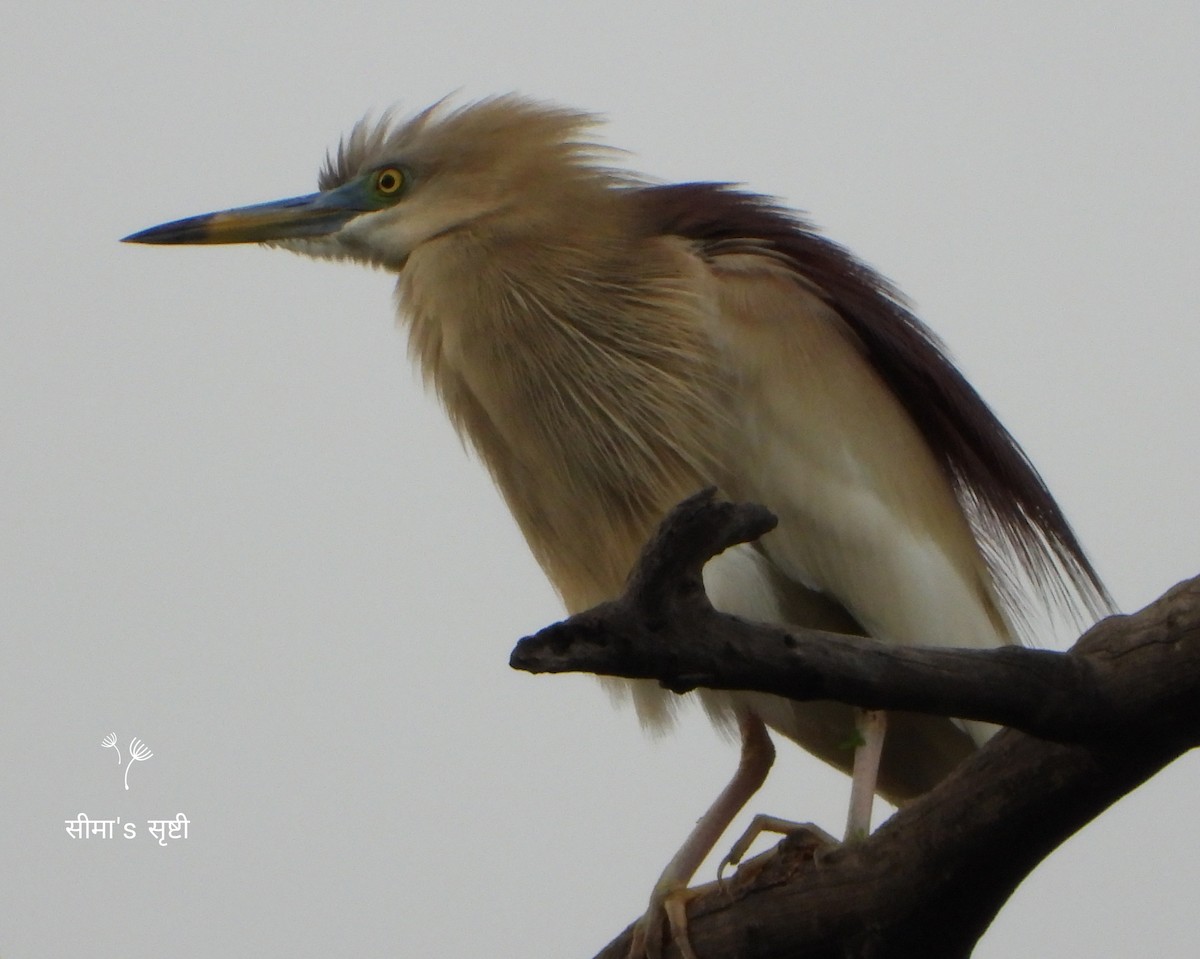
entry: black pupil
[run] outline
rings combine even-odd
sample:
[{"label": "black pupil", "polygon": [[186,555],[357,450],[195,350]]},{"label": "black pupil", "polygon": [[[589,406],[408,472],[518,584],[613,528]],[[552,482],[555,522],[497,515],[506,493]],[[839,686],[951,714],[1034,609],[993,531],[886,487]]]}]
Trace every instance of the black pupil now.
[{"label": "black pupil", "polygon": [[397,189],[399,184],[397,175],[393,172],[389,171],[381,174],[379,182],[380,189],[386,192],[392,192]]}]

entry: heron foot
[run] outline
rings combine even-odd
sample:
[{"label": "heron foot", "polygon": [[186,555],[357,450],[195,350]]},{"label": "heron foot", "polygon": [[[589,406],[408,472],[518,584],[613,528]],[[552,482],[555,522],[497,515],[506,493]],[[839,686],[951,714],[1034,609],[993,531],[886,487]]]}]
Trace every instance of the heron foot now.
[{"label": "heron foot", "polygon": [[664,926],[669,930],[670,940],[674,942],[684,959],[698,959],[688,936],[687,906],[691,900],[702,894],[703,890],[669,884],[662,884],[653,892],[647,912],[635,923],[627,959],[661,959],[663,950]]},{"label": "heron foot", "polygon": [[812,823],[802,823],[762,814],[757,814],[753,819],[743,834],[734,844],[718,868],[717,881],[724,887],[724,871],[729,867],[735,867],[740,863],[754,841],[764,833],[772,833],[792,837],[805,837],[813,848],[813,859],[816,863],[824,853],[840,845],[839,841],[820,827]]}]

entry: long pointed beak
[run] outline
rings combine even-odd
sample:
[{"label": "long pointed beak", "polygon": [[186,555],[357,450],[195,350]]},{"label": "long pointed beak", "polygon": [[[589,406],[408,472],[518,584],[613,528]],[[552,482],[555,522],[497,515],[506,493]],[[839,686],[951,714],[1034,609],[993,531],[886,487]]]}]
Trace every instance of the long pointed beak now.
[{"label": "long pointed beak", "polygon": [[361,192],[349,184],[339,189],[195,216],[155,226],[124,237],[121,242],[149,244],[219,244],[256,243],[326,235],[335,232],[349,220],[376,207],[364,207]]}]

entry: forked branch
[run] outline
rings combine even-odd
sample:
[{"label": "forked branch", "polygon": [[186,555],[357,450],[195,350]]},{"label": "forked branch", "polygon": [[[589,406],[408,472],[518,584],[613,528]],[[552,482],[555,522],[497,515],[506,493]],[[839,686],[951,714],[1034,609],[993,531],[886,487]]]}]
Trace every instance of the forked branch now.
[{"label": "forked branch", "polygon": [[[1009,726],[932,791],[896,814],[866,841],[829,852],[814,869],[807,851],[785,839],[770,859],[736,881],[734,898],[715,892],[690,908],[692,942],[701,957],[964,957],[1018,884],[1057,845],[1183,752],[1200,744],[1200,577],[1178,585],[1136,615],[1110,617],[1092,628],[1066,653],[1014,648],[987,651],[907,649],[835,634],[749,623],[711,609],[699,575],[707,559],[734,543],[750,541],[773,527],[773,517],[760,507],[720,502],[708,491],[685,500],[668,516],[644,552],[623,596],[522,639],[512,654],[512,666],[534,672],[582,671],[634,678],[653,678],[678,693],[700,686],[761,691],[800,700],[835,699],[866,708],[907,710],[982,720]],[[623,933],[600,956],[620,956],[628,943]]]}]

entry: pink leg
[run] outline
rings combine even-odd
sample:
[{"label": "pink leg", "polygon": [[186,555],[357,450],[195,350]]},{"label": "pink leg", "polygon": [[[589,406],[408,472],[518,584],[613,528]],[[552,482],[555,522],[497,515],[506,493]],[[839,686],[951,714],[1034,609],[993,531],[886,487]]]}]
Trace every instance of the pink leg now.
[{"label": "pink leg", "polygon": [[689,836],[663,871],[655,885],[647,911],[635,926],[629,954],[630,959],[656,958],[661,954],[663,918],[667,919],[672,937],[686,959],[696,959],[687,936],[687,919],[688,883],[733,820],[763,783],[774,760],[775,751],[763,722],[753,714],[743,714],[738,720],[741,737],[741,753],[738,767],[733,777],[710,807],[698,821]]},{"label": "pink leg", "polygon": [[857,714],[857,725],[860,741],[855,751],[852,775],[850,804],[845,841],[863,838],[870,833],[873,801],[876,788],[881,757],[886,731],[886,712],[862,710]]}]

